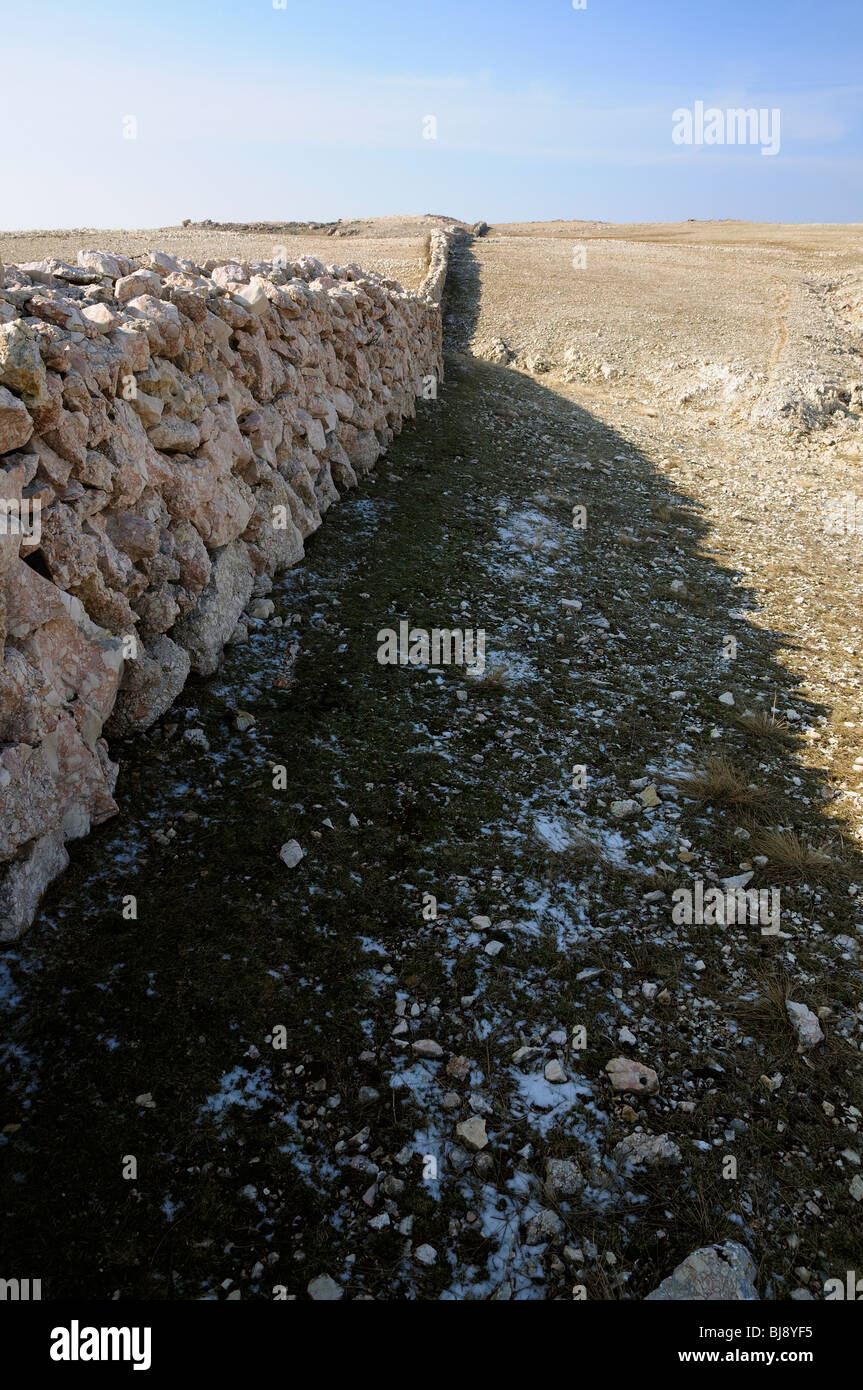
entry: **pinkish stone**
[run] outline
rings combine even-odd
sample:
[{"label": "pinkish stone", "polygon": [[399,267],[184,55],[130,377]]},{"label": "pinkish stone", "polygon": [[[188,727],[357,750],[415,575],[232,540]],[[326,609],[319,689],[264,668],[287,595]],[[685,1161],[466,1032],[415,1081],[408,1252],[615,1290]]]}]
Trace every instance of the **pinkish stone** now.
[{"label": "pinkish stone", "polygon": [[0,386],[0,455],[20,448],[33,434],[33,421],[28,411],[19,398],[11,393],[7,388]]}]

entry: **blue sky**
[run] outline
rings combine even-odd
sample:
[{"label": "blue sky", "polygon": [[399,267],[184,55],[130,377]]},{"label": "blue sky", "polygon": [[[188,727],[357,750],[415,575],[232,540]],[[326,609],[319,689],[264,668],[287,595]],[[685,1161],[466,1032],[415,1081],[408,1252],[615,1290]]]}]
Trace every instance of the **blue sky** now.
[{"label": "blue sky", "polygon": [[[590,0],[576,11],[571,0],[428,0],[288,0],[277,10],[272,0],[136,0],[128,5],[112,0],[0,0],[0,86],[4,163],[0,197],[0,227],[148,227],[192,220],[298,220],[429,212],[493,221],[581,218],[619,221],[733,217],[789,221],[863,221],[863,2],[854,0]],[[676,145],[671,138],[673,112],[701,101],[707,107],[780,109],[780,153],[765,157],[758,146]]]}]

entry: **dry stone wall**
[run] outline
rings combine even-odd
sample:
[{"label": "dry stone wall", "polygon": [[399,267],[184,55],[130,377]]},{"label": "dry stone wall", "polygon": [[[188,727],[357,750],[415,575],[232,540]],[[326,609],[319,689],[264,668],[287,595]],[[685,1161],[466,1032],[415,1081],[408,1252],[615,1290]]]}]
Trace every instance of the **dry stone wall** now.
[{"label": "dry stone wall", "polygon": [[148,727],[171,705],[191,672],[211,674],[250,601],[266,594],[276,573],[297,563],[328,507],[369,470],[442,370],[440,304],[447,263],[447,234],[431,233],[428,274],[417,294],[353,265],[324,267],[317,259],[199,265],[156,251],[134,261],[105,251],[81,251],[74,266],[55,260],[0,269],[0,939],[12,939],[30,922],[46,885],[69,863],[65,843],[117,811],[113,793],[118,772],[107,739]]}]

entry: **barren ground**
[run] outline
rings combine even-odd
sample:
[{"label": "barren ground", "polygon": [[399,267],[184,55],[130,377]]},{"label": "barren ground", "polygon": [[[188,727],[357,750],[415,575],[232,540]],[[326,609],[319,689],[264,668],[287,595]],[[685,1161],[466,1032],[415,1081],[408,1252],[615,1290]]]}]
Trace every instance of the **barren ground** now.
[{"label": "barren ground", "polygon": [[406,289],[416,288],[427,268],[423,242],[430,227],[441,224],[442,218],[395,218],[335,225],[333,235],[296,224],[252,224],[117,230],[81,229],[66,231],[44,231],[0,232],[0,262],[25,263],[53,255],[74,262],[78,250],[84,247],[112,249],[122,255],[135,256],[157,248],[202,264],[209,259],[275,259],[276,248],[286,247],[288,260],[307,254],[317,256],[326,264],[354,263],[401,282]]},{"label": "barren ground", "polygon": [[[82,844],[26,942],[6,955],[12,1164],[18,1186],[7,1207],[21,1267],[46,1273],[56,1294],[270,1298],[275,1284],[304,1299],[310,1278],[327,1273],[356,1298],[570,1298],[577,1282],[595,1299],[642,1298],[699,1244],[734,1238],[753,1252],[761,1298],[823,1298],[824,1282],[859,1266],[863,1100],[863,687],[860,621],[861,526],[824,530],[829,499],[862,494],[860,228],[781,228],[728,223],[626,228],[579,224],[500,228],[455,250],[445,304],[449,379],[362,488],[329,516],[303,564],[273,591],[278,616],[300,640],[299,661],[285,679],[285,629],[260,627],[213,681],[189,688],[158,729],[122,752],[121,816]],[[377,666],[374,633],[400,616],[424,627],[457,624],[487,631],[486,677]],[[749,887],[781,890],[780,935],[763,936],[758,924],[680,925],[672,919],[672,892],[750,874]],[[370,266],[421,264],[421,219],[394,237],[302,238],[301,250]],[[615,1095],[604,1067],[622,1054],[659,1073],[655,1095]],[[617,1145],[637,1132],[676,1144],[676,1162],[628,1166]],[[178,232],[141,241],[203,258],[196,237],[257,238],[253,254],[265,254],[270,234]],[[785,1006],[787,998],[817,1012],[825,1039],[801,1052]],[[476,1154],[455,1128],[472,1115],[484,1118],[489,1144]],[[20,251],[0,237],[0,259],[71,252],[84,239]],[[119,921],[116,905],[124,892],[146,905],[146,925]],[[277,847],[294,835],[307,851],[287,880]],[[143,1156],[135,1190],[117,1178],[122,1153]],[[288,791],[274,794],[267,769],[291,753]],[[570,1163],[568,1193],[549,1182],[553,1158]],[[288,1052],[272,1049],[274,1024],[287,1027]],[[128,249],[120,233],[97,234],[105,248]],[[422,917],[423,893],[437,897],[437,918]],[[250,731],[237,731],[238,709],[256,715]],[[439,1060],[411,1045],[437,1041]]]}]

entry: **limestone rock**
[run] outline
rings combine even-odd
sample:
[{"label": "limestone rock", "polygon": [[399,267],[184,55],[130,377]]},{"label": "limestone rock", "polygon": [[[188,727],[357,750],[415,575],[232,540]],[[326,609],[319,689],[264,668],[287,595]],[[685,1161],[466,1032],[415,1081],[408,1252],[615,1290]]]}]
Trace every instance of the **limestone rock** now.
[{"label": "limestone rock", "polygon": [[115,280],[128,273],[131,267],[126,260],[107,252],[96,250],[80,250],[77,255],[77,263],[79,267],[96,271],[100,276],[109,277]]},{"label": "limestone rock", "polygon": [[[34,456],[18,454],[8,455],[0,461],[0,496],[7,505],[20,503],[25,489],[33,480],[37,466]],[[21,530],[8,523],[0,529],[0,587],[4,575],[17,565],[22,541]],[[5,605],[8,610],[8,598]]]},{"label": "limestone rock", "polygon": [[28,408],[36,408],[46,404],[48,399],[47,375],[33,330],[20,320],[0,324],[0,383],[19,394]]},{"label": "limestone rock", "polygon": [[757,1268],[748,1251],[738,1243],[728,1241],[724,1244],[702,1247],[689,1256],[654,1291],[647,1295],[647,1301],[756,1301],[760,1298],[754,1283]]},{"label": "limestone rock", "polygon": [[817,1016],[804,1004],[786,1000],[786,1010],[792,1025],[798,1037],[800,1052],[823,1042],[824,1034]]},{"label": "limestone rock", "polygon": [[649,1166],[660,1164],[675,1164],[681,1161],[681,1153],[677,1145],[667,1134],[658,1136],[635,1132],[627,1136],[616,1145],[612,1155],[618,1164],[630,1166],[640,1165]]},{"label": "limestone rock", "polygon": [[307,1287],[307,1291],[311,1299],[315,1301],[337,1301],[343,1298],[345,1290],[328,1275],[320,1275],[310,1281]]},{"label": "limestone rock", "polygon": [[117,299],[124,304],[140,295],[146,294],[159,295],[161,288],[161,279],[155,271],[149,270],[132,271],[129,275],[118,278],[114,286],[114,292]]},{"label": "limestone rock", "polygon": [[654,1094],[659,1088],[659,1079],[657,1073],[651,1068],[639,1062],[622,1057],[618,1057],[610,1060],[606,1065],[605,1070],[615,1091],[623,1093]]},{"label": "limestone rock", "polygon": [[563,1222],[559,1215],[552,1210],[544,1209],[534,1215],[527,1224],[526,1237],[526,1245],[535,1245],[556,1239],[563,1230]]},{"label": "limestone rock", "polygon": [[148,430],[149,440],[157,449],[168,452],[179,452],[191,454],[200,446],[201,440],[199,427],[192,422],[173,415],[161,415],[158,424]]},{"label": "limestone rock", "polygon": [[161,634],[146,648],[139,641],[137,658],[126,662],[122,681],[113,710],[106,726],[107,732],[114,736],[125,736],[134,731],[149,728],[173,703],[185,684],[190,668],[190,654],[165,634]]},{"label": "limestone rock", "polygon": [[88,326],[100,333],[111,333],[119,324],[118,316],[106,305],[102,303],[96,303],[84,307],[81,311],[81,315]]},{"label": "limestone rock", "polygon": [[457,1125],[456,1130],[457,1135],[468,1147],[476,1152],[483,1150],[489,1142],[485,1126],[485,1121],[481,1116],[473,1115],[466,1120]]},{"label": "limestone rock", "polygon": [[54,830],[29,843],[25,854],[13,864],[0,884],[0,941],[15,940],[32,920],[42,895],[51,882],[68,866],[69,858],[65,849],[62,831]]},{"label": "limestone rock", "polygon": [[548,1159],[546,1165],[546,1186],[552,1196],[574,1196],[580,1192],[584,1184],[584,1178],[579,1166],[574,1160],[566,1159]]},{"label": "limestone rock", "polygon": [[202,675],[211,675],[217,668],[222,649],[236,626],[251,596],[254,576],[247,549],[241,542],[235,541],[213,554],[210,579],[195,608],[174,626],[172,638],[189,652],[192,669]]}]

